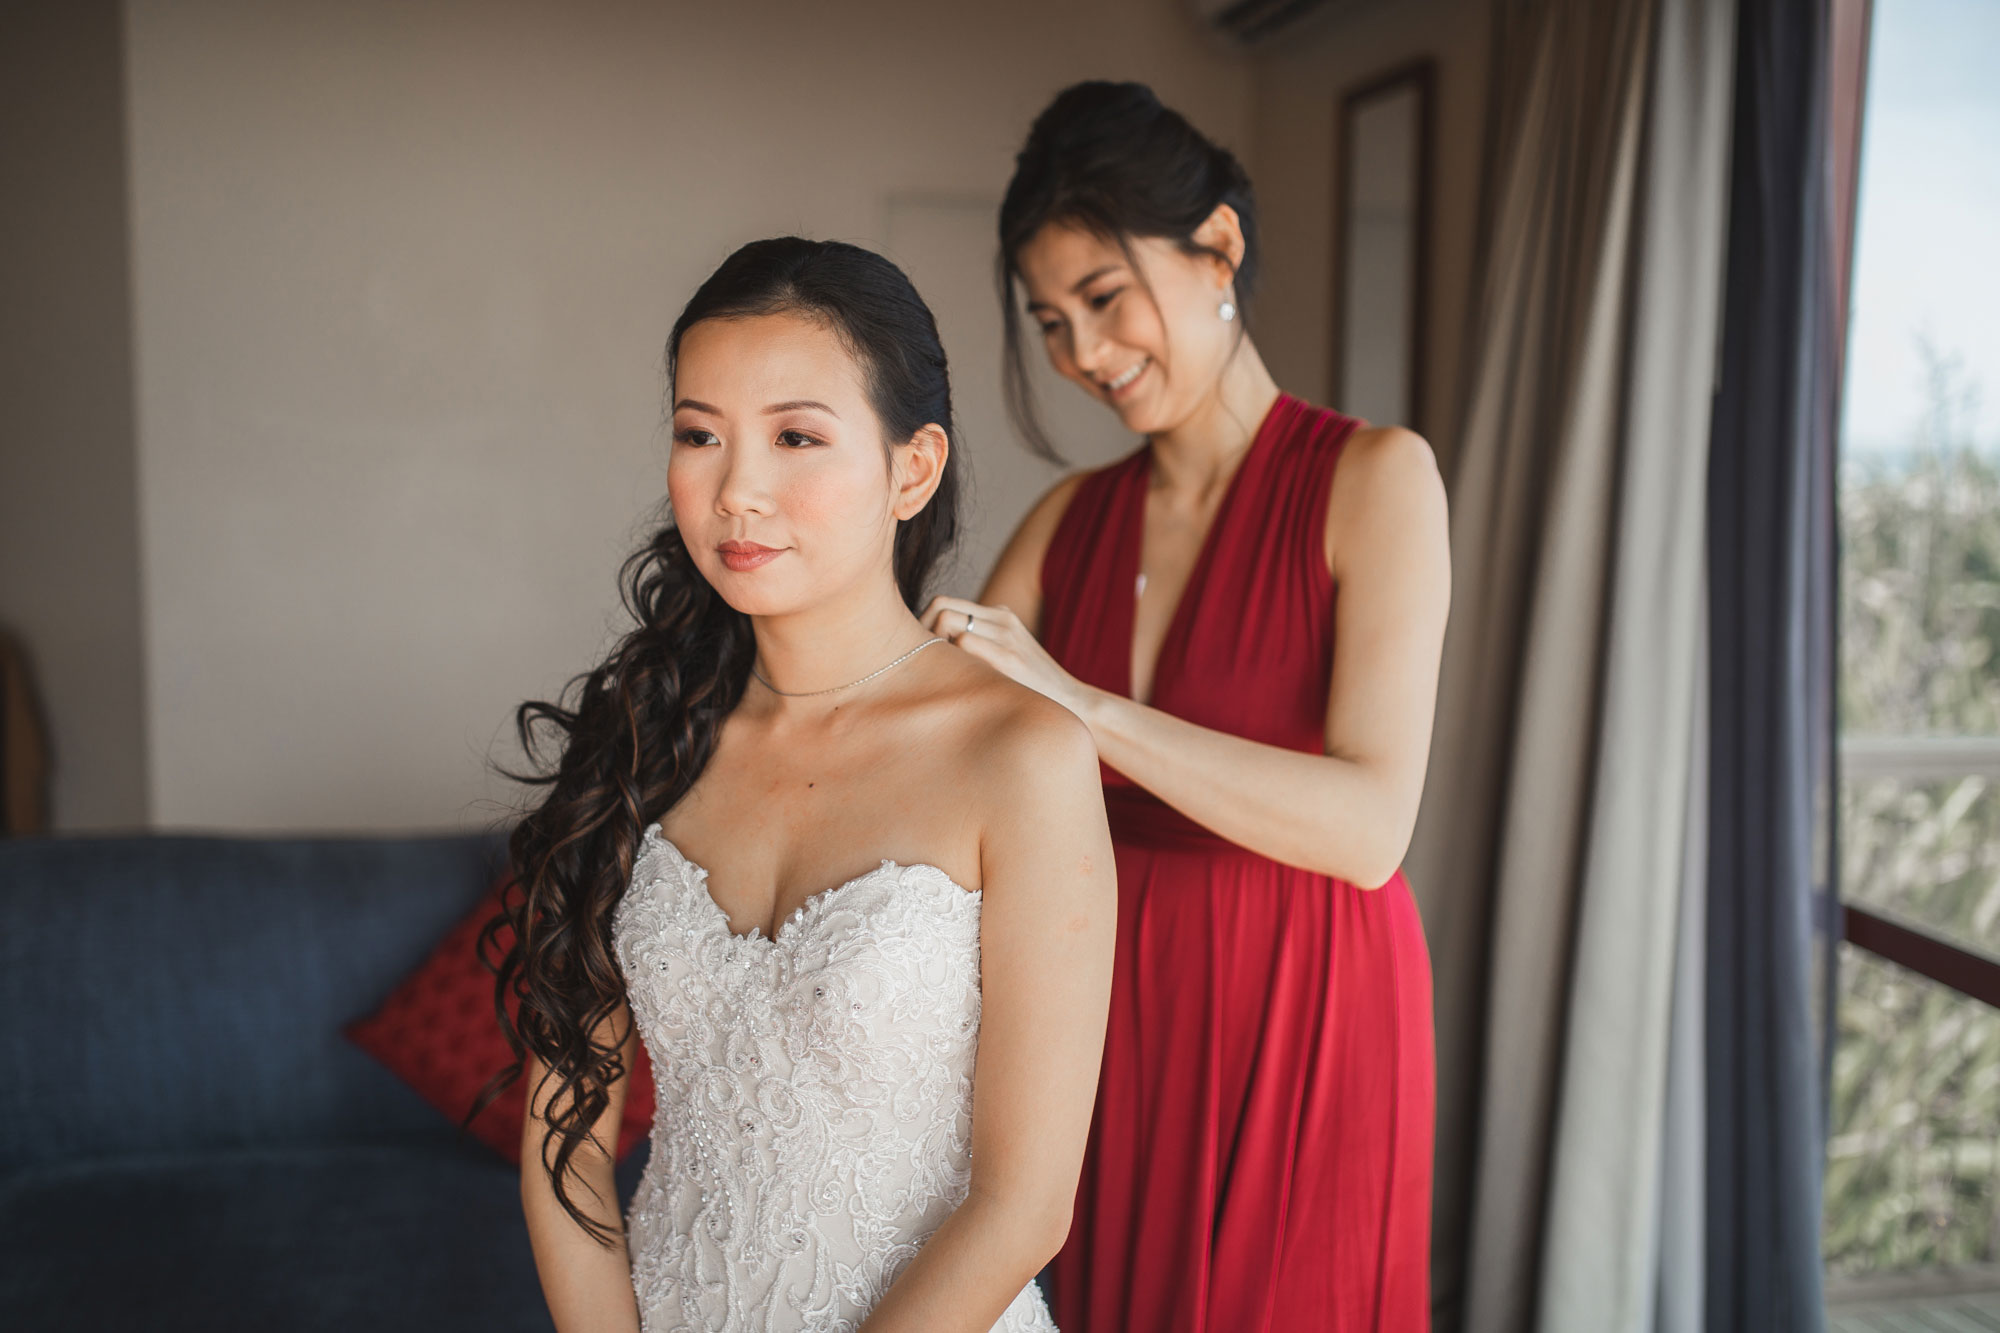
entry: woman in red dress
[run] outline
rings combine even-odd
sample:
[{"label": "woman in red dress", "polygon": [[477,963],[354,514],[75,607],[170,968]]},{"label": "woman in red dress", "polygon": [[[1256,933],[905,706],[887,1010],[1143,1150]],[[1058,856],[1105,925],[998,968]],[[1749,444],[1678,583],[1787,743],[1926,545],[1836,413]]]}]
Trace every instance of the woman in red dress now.
[{"label": "woman in red dress", "polygon": [[1039,326],[1050,362],[1145,440],[1112,464],[1063,477],[1021,522],[978,600],[936,597],[924,623],[1076,711],[1096,738],[1115,848],[1119,906],[1111,1014],[1089,1146],[1068,1240],[1051,1269],[1055,1316],[1064,1333],[1398,1333],[1426,1329],[1434,1073],[1429,959],[1419,916],[1401,867],[1422,791],[1449,591],[1445,495],[1428,443],[1407,428],[1372,426],[1280,391],[1244,329],[1258,253],[1253,195],[1240,165],[1137,84],[1090,82],[1065,90],[1036,121],[1001,210],[1002,257],[1017,417],[1046,455],[1020,375],[1017,298]]}]

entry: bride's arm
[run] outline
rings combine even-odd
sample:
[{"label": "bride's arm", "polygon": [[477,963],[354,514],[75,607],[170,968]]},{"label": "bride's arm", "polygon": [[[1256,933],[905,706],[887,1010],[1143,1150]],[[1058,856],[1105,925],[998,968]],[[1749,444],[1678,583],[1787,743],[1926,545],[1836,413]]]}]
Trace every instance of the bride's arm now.
[{"label": "bride's arm", "polygon": [[639,1315],[616,1189],[614,1151],[639,1038],[627,1007],[621,1003],[597,1030],[600,1040],[623,1033],[622,1058],[626,1074],[608,1085],[608,1101],[572,1159],[578,1171],[565,1179],[565,1193],[584,1213],[617,1234],[609,1247],[587,1233],[560,1204],[543,1153],[548,1111],[555,1089],[555,1079],[546,1079],[547,1067],[530,1052],[524,1074],[530,1102],[523,1122],[521,1196],[537,1271],[553,1321],[562,1333],[638,1333]]},{"label": "bride's arm", "polygon": [[1108,1010],[1116,907],[1115,871],[1094,744],[1086,727],[1068,710],[1034,698],[969,768],[998,782],[981,852],[981,1008],[972,1114],[971,1182],[968,1196],[926,1243],[863,1322],[861,1333],[985,1333],[1062,1245],[1068,1231],[1095,1096]]}]

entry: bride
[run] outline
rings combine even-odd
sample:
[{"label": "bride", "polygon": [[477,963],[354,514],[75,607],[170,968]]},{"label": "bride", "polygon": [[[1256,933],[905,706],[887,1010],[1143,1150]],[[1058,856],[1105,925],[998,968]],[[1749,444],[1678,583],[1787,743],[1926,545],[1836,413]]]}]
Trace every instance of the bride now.
[{"label": "bride", "polygon": [[[666,485],[674,519],[628,560],[620,582],[637,625],[559,701],[523,703],[515,721],[531,757],[541,723],[562,743],[552,769],[520,777],[548,789],[509,838],[519,886],[488,931],[509,925],[518,941],[500,963],[496,1001],[519,1000],[509,1078],[526,1073],[521,1193],[541,1286],[560,1330],[1053,1330],[1034,1276],[1065,1241],[1092,1109],[1110,989],[1116,887],[1096,752],[1088,728],[1067,709],[926,630],[914,611],[957,530],[958,464],[944,355],[931,314],[898,268],[869,250],[780,237],[733,253],[688,301],[666,345],[673,425]],[[611,1153],[639,1040],[651,1058],[657,1104],[644,1178],[620,1219]]]}]

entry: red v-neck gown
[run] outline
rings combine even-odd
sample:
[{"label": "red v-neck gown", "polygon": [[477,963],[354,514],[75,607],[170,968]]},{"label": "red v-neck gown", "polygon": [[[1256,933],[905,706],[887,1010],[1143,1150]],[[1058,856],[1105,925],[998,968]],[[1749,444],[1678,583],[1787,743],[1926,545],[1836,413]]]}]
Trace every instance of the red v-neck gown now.
[{"label": "red v-neck gown", "polygon": [[[1428,1260],[1434,1085],[1431,976],[1422,925],[1402,870],[1376,889],[1279,862],[1226,840],[1101,763],[1117,866],[1119,904],[1111,1008],[1099,1091],[1071,1232],[1051,1272],[1056,1320],[1065,1333],[1405,1333],[1428,1328]],[[1231,478],[1160,647],[1150,705],[1203,726],[1302,751],[1321,753],[1333,654],[1335,584],[1322,555],[1330,477],[1356,420],[1281,394]],[[1044,647],[1078,679],[1130,698],[1135,589],[1152,453],[1149,443],[1084,478],[1054,533],[1041,570]]]}]

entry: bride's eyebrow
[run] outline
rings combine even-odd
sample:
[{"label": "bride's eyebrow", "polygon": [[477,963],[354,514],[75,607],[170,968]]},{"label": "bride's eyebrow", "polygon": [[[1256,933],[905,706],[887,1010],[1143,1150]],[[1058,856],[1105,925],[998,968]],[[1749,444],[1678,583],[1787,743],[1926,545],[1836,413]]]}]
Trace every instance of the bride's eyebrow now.
[{"label": "bride's eyebrow", "polygon": [[[830,406],[815,400],[790,400],[767,406],[764,410],[765,415],[774,415],[793,410],[818,410],[839,420],[839,415]],[[682,397],[674,405],[674,410],[688,409],[718,416],[722,415],[720,409],[701,401]]]}]

